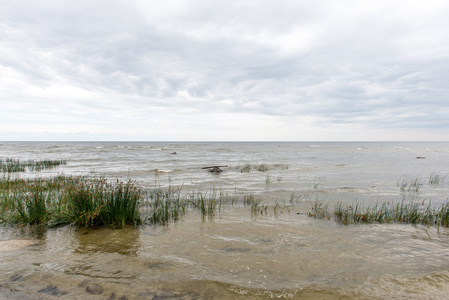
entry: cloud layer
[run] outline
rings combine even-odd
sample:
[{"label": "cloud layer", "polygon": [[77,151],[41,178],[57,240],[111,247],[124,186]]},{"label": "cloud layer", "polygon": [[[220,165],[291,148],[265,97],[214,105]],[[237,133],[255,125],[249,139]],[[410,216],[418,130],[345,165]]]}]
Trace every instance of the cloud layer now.
[{"label": "cloud layer", "polygon": [[449,71],[449,3],[445,1],[410,1],[384,0],[372,2],[362,1],[227,1],[223,2],[184,0],[154,1],[59,1],[55,0],[31,1],[3,1],[0,7],[0,101],[2,108],[0,123],[0,140],[449,140],[449,88],[447,82]]}]

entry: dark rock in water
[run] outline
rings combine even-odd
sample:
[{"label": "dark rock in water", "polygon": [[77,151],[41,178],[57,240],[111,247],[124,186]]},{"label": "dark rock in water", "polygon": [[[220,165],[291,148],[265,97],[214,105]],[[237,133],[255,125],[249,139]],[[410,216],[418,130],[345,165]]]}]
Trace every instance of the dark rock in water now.
[{"label": "dark rock in water", "polygon": [[425,157],[418,156],[417,159],[425,159]]},{"label": "dark rock in water", "polygon": [[91,294],[98,295],[103,293],[103,287],[101,285],[95,284],[93,284],[86,287],[86,292],[90,293]]},{"label": "dark rock in water", "polygon": [[116,293],[115,295],[114,291],[108,299],[109,300],[117,300],[115,299],[122,300],[127,300],[129,299],[125,296],[123,296],[119,298],[117,298]]},{"label": "dark rock in water", "polygon": [[219,173],[223,171],[223,170],[219,168],[223,167],[227,167],[227,165],[219,165],[215,166],[209,166],[201,168],[203,169],[209,169],[209,172],[215,173]]},{"label": "dark rock in water", "polygon": [[138,295],[140,298],[156,300],[169,299],[173,300],[196,299],[200,299],[200,295],[195,293],[187,292],[181,292],[159,291],[152,291],[146,290],[148,291],[143,292]]},{"label": "dark rock in water", "polygon": [[38,291],[40,293],[46,293],[51,295],[56,296],[66,295],[68,293],[63,291],[62,291],[57,288],[57,287],[50,284],[45,288]]},{"label": "dark rock in water", "polygon": [[173,152],[170,154],[176,155],[177,153],[178,152]]},{"label": "dark rock in water", "polygon": [[223,169],[222,171],[219,167],[216,167],[212,168],[208,171],[214,173],[219,173],[223,171]]}]

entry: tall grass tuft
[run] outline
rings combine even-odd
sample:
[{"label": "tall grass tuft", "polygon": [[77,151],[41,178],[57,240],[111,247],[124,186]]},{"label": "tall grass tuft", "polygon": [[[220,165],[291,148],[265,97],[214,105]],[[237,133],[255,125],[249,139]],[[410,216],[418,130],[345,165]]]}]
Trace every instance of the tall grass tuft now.
[{"label": "tall grass tuft", "polygon": [[152,224],[162,224],[164,225],[170,223],[170,222],[179,220],[186,212],[187,203],[182,197],[180,190],[173,190],[170,186],[168,190],[158,189],[154,189],[147,192],[147,203],[149,203],[150,215],[149,213],[148,222]]},{"label": "tall grass tuft", "polygon": [[422,186],[422,184],[419,178],[418,177],[414,178],[413,178],[405,176],[402,179],[398,180],[396,185],[399,187],[401,192],[412,192],[418,193],[420,189]]},{"label": "tall grass tuft", "polygon": [[325,219],[333,219],[338,222],[343,224],[366,223],[372,223],[376,222],[381,223],[399,222],[415,224],[434,225],[449,227],[449,202],[445,203],[439,208],[433,206],[430,202],[426,205],[424,201],[416,201],[406,202],[403,199],[401,202],[389,204],[384,202],[380,205],[377,203],[373,205],[371,204],[365,207],[358,203],[349,204],[337,203],[332,212],[329,208],[329,205],[319,201],[315,201],[312,205],[309,214],[310,217]]},{"label": "tall grass tuft", "polygon": [[249,164],[249,163],[242,166],[238,166],[234,168],[239,169],[241,173],[248,173],[252,171],[265,172],[277,169],[284,170],[288,169],[288,165],[283,164],[279,164],[269,165],[264,163],[256,164]]},{"label": "tall grass tuft", "polygon": [[434,172],[430,175],[429,180],[429,184],[433,185],[437,185],[443,183],[444,183],[446,176],[443,176],[437,173]]},{"label": "tall grass tuft", "polygon": [[0,159],[0,171],[5,173],[24,172],[27,170],[30,171],[34,171],[38,172],[47,169],[51,169],[66,164],[66,160],[53,160],[47,159],[35,161],[34,160],[20,161],[19,159],[9,158],[4,159]]},{"label": "tall grass tuft", "polygon": [[49,214],[46,203],[47,200],[50,200],[50,194],[44,190],[43,186],[37,185],[31,185],[29,193],[18,193],[13,196],[16,201],[15,206],[17,213],[14,217],[14,221],[18,223],[25,223],[37,225],[44,224],[48,221]]},{"label": "tall grass tuft", "polygon": [[440,226],[449,227],[449,202],[447,202],[443,204],[440,209],[438,209],[436,213],[437,215],[437,219],[436,224],[438,225],[438,229]]},{"label": "tall grass tuft", "polygon": [[3,221],[25,224],[35,224],[49,226],[55,226],[67,224],[72,224],[89,227],[105,225],[110,225],[121,228],[128,224],[140,224],[141,220],[139,212],[139,202],[142,196],[141,190],[131,180],[126,183],[118,181],[114,184],[108,183],[105,179],[85,177],[59,176],[48,178],[20,179],[13,179],[4,176],[0,181],[0,201],[1,213]]},{"label": "tall grass tuft", "polygon": [[138,224],[141,222],[139,212],[139,208],[138,204],[142,194],[140,189],[130,180],[126,183],[118,181],[114,184],[110,184],[104,179],[89,179],[79,181],[69,189],[67,193],[68,209],[73,215],[75,222],[78,226],[86,226],[91,227],[105,225],[112,225],[119,228],[123,228],[127,224]]},{"label": "tall grass tuft", "polygon": [[328,208],[329,204],[326,203],[326,204],[321,201],[317,200],[315,200],[312,204],[310,211],[308,211],[309,218],[310,217],[322,219],[328,219],[330,218],[330,214]]}]

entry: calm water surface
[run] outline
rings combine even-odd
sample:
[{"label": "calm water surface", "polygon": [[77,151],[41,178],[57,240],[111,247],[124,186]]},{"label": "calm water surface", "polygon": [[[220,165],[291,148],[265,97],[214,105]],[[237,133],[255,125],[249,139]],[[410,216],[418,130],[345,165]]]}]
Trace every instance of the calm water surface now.
[{"label": "calm water surface", "polygon": [[[236,193],[253,192],[268,208],[265,215],[251,215],[249,208],[239,203],[222,209],[213,220],[204,220],[195,212],[189,212],[181,221],[165,226],[147,226],[120,230],[104,229],[86,230],[68,226],[39,233],[27,228],[0,227],[0,290],[11,290],[39,299],[194,299],[250,299],[254,298],[339,299],[446,299],[449,292],[449,230],[402,224],[364,224],[343,226],[328,220],[316,220],[306,215],[311,202],[316,199],[333,204],[339,201],[365,203],[420,200],[438,205],[448,200],[449,180],[436,185],[428,184],[431,174],[449,175],[449,143],[143,143],[9,143],[0,143],[0,158],[11,157],[21,159],[66,159],[67,165],[40,174],[48,176],[60,173],[71,174],[88,174],[110,178],[132,178],[145,188],[181,186],[186,190],[209,190],[213,188]],[[418,178],[423,185],[418,192],[401,192],[397,184],[404,178]],[[200,168],[212,165],[228,165],[221,174],[212,174]],[[268,171],[240,172],[246,164],[268,166]]]}]

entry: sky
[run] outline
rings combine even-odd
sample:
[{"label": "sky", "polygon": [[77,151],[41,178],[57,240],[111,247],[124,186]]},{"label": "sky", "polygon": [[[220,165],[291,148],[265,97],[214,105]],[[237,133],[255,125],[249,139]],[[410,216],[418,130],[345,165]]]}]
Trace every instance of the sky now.
[{"label": "sky", "polygon": [[449,141],[449,0],[313,0],[257,0],[200,1],[196,0],[39,0],[5,0],[0,3],[0,141],[416,141]]}]

